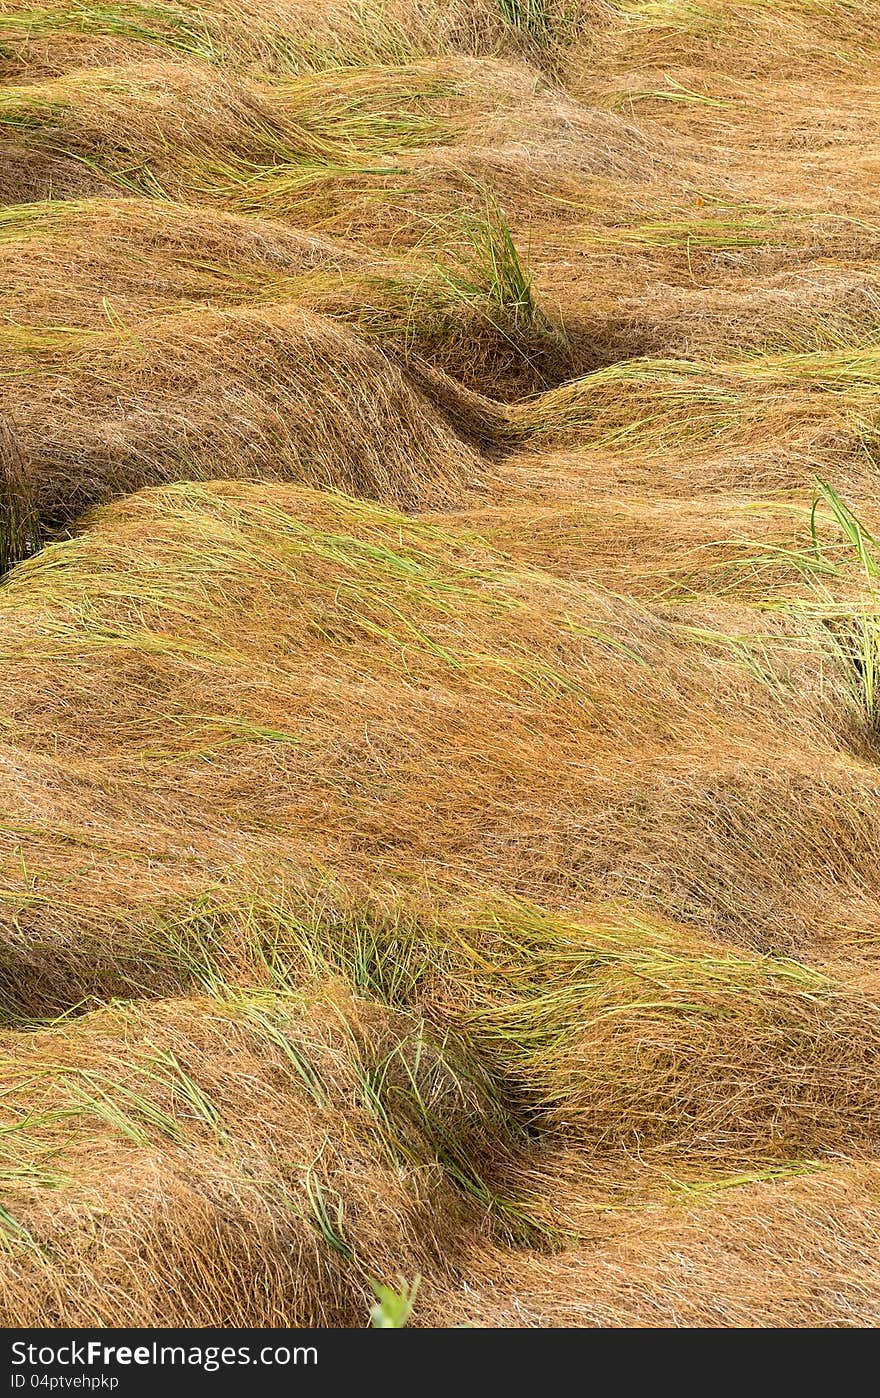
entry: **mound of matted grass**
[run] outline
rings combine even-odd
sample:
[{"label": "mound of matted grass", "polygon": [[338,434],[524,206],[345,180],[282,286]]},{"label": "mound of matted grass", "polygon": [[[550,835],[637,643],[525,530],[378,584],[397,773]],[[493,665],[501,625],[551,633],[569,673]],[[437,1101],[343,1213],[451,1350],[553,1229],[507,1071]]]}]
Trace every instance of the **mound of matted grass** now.
[{"label": "mound of matted grass", "polygon": [[24,462],[22,488],[34,513],[47,524],[72,521],[91,504],[123,495],[147,483],[208,477],[296,479],[410,506],[448,501],[478,476],[479,459],[383,354],[333,322],[292,307],[182,314],[132,328],[111,315],[112,329],[103,332],[9,329],[0,333],[0,355],[8,387],[5,408]]},{"label": "mound of matted grass", "polygon": [[[664,1206],[607,1207],[601,1216],[604,1236],[566,1254],[551,1256],[474,1246],[470,1252],[466,1283],[434,1289],[427,1277],[421,1291],[416,1323],[441,1326],[454,1322],[485,1326],[736,1327],[876,1326],[878,1308],[877,1170],[872,1164],[814,1170],[808,1166],[792,1175],[734,1175],[721,1182],[677,1180],[673,1167],[664,1176],[672,1196]],[[550,1198],[568,1194],[569,1181],[562,1163],[548,1187]]]},{"label": "mound of matted grass", "polygon": [[[865,760],[865,694],[854,662],[828,629],[823,608],[760,610],[732,600],[697,598],[670,611],[516,566],[480,542],[347,498],[276,485],[181,485],[132,497],[104,513],[76,540],[49,548],[14,571],[0,593],[0,693],[20,816],[12,816],[7,865],[10,904],[27,912],[25,940],[64,946],[73,933],[63,905],[97,907],[104,878],[121,908],[171,895],[191,869],[201,888],[232,865],[293,859],[303,871],[338,870],[368,886],[398,879],[496,887],[564,907],[599,898],[628,900],[765,950],[825,945],[833,928],[867,929],[875,915],[874,859],[880,814],[873,770]],[[861,616],[857,576],[834,616]],[[54,879],[71,878],[60,911],[49,890]],[[31,886],[36,865],[45,861],[50,884]]]},{"label": "mound of matted grass", "polygon": [[[278,305],[308,309],[342,321],[394,351],[401,361],[421,356],[479,386],[491,381],[502,394],[558,381],[572,371],[565,334],[542,307],[501,213],[488,199],[483,212],[462,217],[448,226],[444,245],[395,256],[363,257],[344,245],[292,230],[281,222],[139,198],[57,200],[15,205],[0,211],[1,268],[0,316],[12,330],[33,327],[129,330],[139,340],[142,319],[182,309]],[[59,261],[71,270],[62,284],[56,276]]]},{"label": "mound of matted grass", "polygon": [[557,163],[594,170],[618,169],[638,179],[646,160],[657,159],[665,145],[618,115],[584,107],[547,82],[536,81],[532,68],[507,62],[457,59],[342,69],[265,84],[220,72],[202,63],[171,62],[158,57],[146,62],[82,68],[38,81],[6,85],[0,104],[0,123],[33,152],[71,156],[123,187],[143,186],[143,193],[186,193],[209,200],[224,189],[288,167],[368,167],[368,157],[460,141],[479,147],[503,145],[515,128],[524,141],[544,146],[563,135],[565,146],[556,152]]},{"label": "mound of matted grass", "polygon": [[[275,222],[246,218],[220,211],[134,197],[41,201],[0,208],[2,322],[6,324],[79,327],[106,331],[116,316],[126,322],[191,306],[233,307],[291,300],[301,304],[344,297],[349,286],[360,287],[369,266],[351,250]],[[57,276],[59,261],[67,268],[64,280]]]},{"label": "mound of matted grass", "polygon": [[0,98],[0,125],[16,136],[30,163],[43,157],[74,159],[93,172],[98,190],[111,183],[135,193],[194,194],[214,177],[218,183],[226,170],[240,170],[241,176],[269,165],[304,164],[329,158],[331,146],[262,102],[258,91],[201,65],[153,62],[126,68],[84,69],[39,83],[7,85]]},{"label": "mound of matted grass", "polygon": [[370,1276],[392,1280],[401,1266],[442,1275],[455,1268],[456,1236],[485,1216],[485,1204],[455,1180],[454,1161],[499,1161],[516,1140],[486,1084],[461,1067],[449,1037],[436,1041],[420,1019],[351,997],[341,984],[300,996],[256,989],[143,1005],[118,1005],[29,1034],[4,1036],[4,1127],[0,1177],[8,1206],[0,1216],[0,1231],[7,1256],[0,1293],[3,1316],[96,1324],[288,1325],[358,1324],[366,1314]]},{"label": "mound of matted grass", "polygon": [[741,80],[761,81],[797,73],[815,65],[824,70],[843,72],[865,61],[867,53],[876,52],[878,6],[875,0],[859,0],[859,4],[815,4],[810,0],[785,0],[781,3],[770,3],[766,0],[710,0],[706,3],[680,3],[676,0],[624,0],[619,9],[632,25],[628,56],[634,67],[649,69],[671,64],[706,73],[720,72]]},{"label": "mound of matted grass", "polygon": [[243,6],[239,0],[216,0],[210,5],[194,5],[188,0],[154,3],[129,0],[79,10],[67,0],[48,0],[39,7],[13,3],[0,14],[0,35],[7,64],[56,70],[96,57],[118,62],[158,50],[168,57],[196,58],[234,68],[264,72],[316,71],[381,62],[397,62],[437,55],[514,53],[527,56],[553,70],[564,60],[566,49],[576,41],[581,47],[614,27],[616,11],[603,0],[430,0],[360,0],[355,6],[347,0],[263,0]]},{"label": "mound of matted grass", "polygon": [[[111,1006],[3,1036],[2,1237],[8,1256],[2,1288],[4,1314],[110,1324],[357,1324],[371,1276],[389,1280],[402,1269],[427,1275],[429,1297],[483,1323],[555,1313],[592,1324],[623,1304],[611,1279],[630,1248],[639,1261],[625,1315],[662,1313],[664,1303],[646,1281],[666,1232],[698,1257],[697,1237],[715,1224],[745,1247],[744,1276],[753,1265],[755,1217],[783,1220],[788,1238],[780,1260],[765,1246],[765,1262],[783,1266],[799,1235],[786,1182],[830,1170],[829,1184],[860,1175],[840,1158],[876,1149],[880,1005],[793,961],[732,955],[682,930],[604,913],[580,923],[510,900],[456,902],[386,910],[342,901],[328,888],[311,900],[258,894],[205,903],[175,925],[181,962],[191,977],[188,997]],[[481,1289],[498,1266],[517,1284],[520,1302],[502,1285],[491,1303]],[[587,1288],[579,1246],[589,1240],[603,1262]],[[702,1282],[683,1305],[709,1307]],[[746,1197],[724,1209],[727,1194],[741,1188]],[[862,1193],[866,1227],[874,1206]],[[824,1276],[821,1250],[810,1266]]]},{"label": "mound of matted grass", "polygon": [[[485,413],[499,437],[586,440],[593,444],[614,446],[632,441],[658,453],[685,443],[699,446],[711,442],[748,442],[771,430],[780,445],[795,442],[816,461],[827,455],[862,454],[874,446],[880,361],[873,345],[840,350],[750,358],[726,363],[666,360],[625,360],[564,384],[536,399],[512,405],[499,420],[491,409]],[[460,411],[461,421],[480,412],[477,400]]]}]

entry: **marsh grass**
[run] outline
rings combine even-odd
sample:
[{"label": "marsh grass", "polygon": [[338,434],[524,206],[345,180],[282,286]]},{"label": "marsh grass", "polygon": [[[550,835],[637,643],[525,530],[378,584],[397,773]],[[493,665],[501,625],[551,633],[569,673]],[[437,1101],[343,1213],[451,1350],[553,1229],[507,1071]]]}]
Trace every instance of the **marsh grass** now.
[{"label": "marsh grass", "polygon": [[66,34],[106,36],[144,43],[210,61],[217,56],[216,47],[207,24],[196,9],[171,5],[132,3],[128,0],[106,5],[23,7],[0,15],[0,44],[5,43],[14,50],[21,44],[45,37],[59,37]]},{"label": "marsh grass", "polygon": [[[817,477],[813,502],[807,516],[808,534],[801,543],[765,549],[753,556],[772,569],[785,568],[810,585],[808,593],[765,604],[770,610],[777,606],[818,627],[829,640],[857,711],[869,731],[876,734],[880,718],[880,542],[860,520],[835,487]],[[835,534],[828,538],[828,524],[834,526]]]},{"label": "marsh grass", "polygon": [[[527,252],[521,255],[501,206],[493,196],[482,191],[483,207],[480,213],[466,213],[459,221],[460,233],[454,237],[443,261],[436,263],[431,280],[426,280],[413,308],[418,312],[426,290],[440,282],[446,289],[447,307],[444,312],[450,339],[455,335],[455,318],[449,312],[457,303],[467,318],[464,332],[472,344],[473,376],[480,383],[487,374],[504,389],[504,360],[531,372],[532,379],[525,382],[525,388],[542,388],[569,376],[572,362],[571,349],[562,323],[548,315],[537,298]],[[467,340],[458,357],[466,364],[468,359]]]},{"label": "marsh grass", "polygon": [[54,1317],[71,1325],[326,1325],[371,1323],[875,1325],[880,1032],[876,965],[878,802],[877,304],[872,90],[878,4],[488,0],[328,0],[318,6],[46,3],[2,13],[0,376],[9,423],[0,457],[0,761],[5,807],[0,826],[0,1244],[0,1313],[18,1327]]},{"label": "marsh grass", "polygon": [[39,546],[41,533],[37,513],[32,502],[20,445],[17,437],[9,425],[0,420],[0,579],[18,562],[33,553]]},{"label": "marsh grass", "polygon": [[0,1244],[6,1252],[15,1253],[19,1248],[31,1249],[35,1250],[37,1246],[28,1229],[19,1222],[5,1205],[0,1204]]},{"label": "marsh grass", "polygon": [[487,198],[483,214],[475,218],[466,217],[463,224],[463,247],[460,270],[446,273],[449,285],[460,298],[471,305],[482,303],[488,306],[488,313],[500,326],[513,332],[535,327],[541,316],[534,294],[531,274],[518,251],[508,224],[499,205]]},{"label": "marsh grass", "polygon": [[861,605],[849,613],[831,605],[827,621],[829,629],[849,665],[855,696],[869,727],[880,734],[880,591],[877,586],[880,575],[880,544],[860,521],[835,489],[825,482],[817,481],[817,493],[810,519],[811,536],[815,553],[823,557],[817,529],[817,515],[820,502],[824,505],[841,532],[849,549],[858,562],[864,582],[864,599]]},{"label": "marsh grass", "polygon": [[304,1189],[308,1201],[310,1221],[331,1249],[347,1262],[351,1262],[354,1256],[351,1246],[346,1237],[344,1217],[344,1201],[338,1193],[334,1196],[333,1192],[324,1184],[314,1167],[309,1167],[305,1172],[303,1178]]},{"label": "marsh grass", "polygon": [[498,0],[500,10],[506,21],[530,37],[539,41],[547,41],[552,31],[552,23],[546,0]]}]

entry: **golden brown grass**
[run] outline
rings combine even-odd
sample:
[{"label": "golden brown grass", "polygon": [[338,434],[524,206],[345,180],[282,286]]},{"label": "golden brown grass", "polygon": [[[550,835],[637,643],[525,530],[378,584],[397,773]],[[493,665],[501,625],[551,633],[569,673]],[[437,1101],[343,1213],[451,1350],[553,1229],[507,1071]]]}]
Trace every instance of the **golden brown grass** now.
[{"label": "golden brown grass", "polygon": [[880,685],[880,290],[875,195],[879,12],[874,0],[540,3],[308,0],[30,7],[0,2],[0,782],[1,1319],[8,1325],[364,1325],[378,1283],[422,1276],[411,1324],[867,1326],[878,1324]]},{"label": "golden brown grass", "polygon": [[297,479],[410,506],[443,500],[478,472],[477,458],[383,355],[326,319],[289,307],[265,310],[187,313],[156,321],[140,332],[109,313],[111,328],[103,332],[1,331],[9,421],[20,442],[26,484],[37,512],[47,523],[69,522],[90,505],[157,481],[211,477]]}]

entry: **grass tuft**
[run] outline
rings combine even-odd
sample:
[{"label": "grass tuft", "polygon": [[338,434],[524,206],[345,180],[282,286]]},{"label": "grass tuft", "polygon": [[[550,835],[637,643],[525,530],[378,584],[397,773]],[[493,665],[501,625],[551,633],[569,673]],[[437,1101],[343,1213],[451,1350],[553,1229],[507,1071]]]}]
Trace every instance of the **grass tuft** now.
[{"label": "grass tuft", "polygon": [[18,438],[9,425],[0,421],[0,578],[17,563],[31,554],[40,546],[40,532],[38,518],[33,502]]},{"label": "grass tuft", "polygon": [[402,1328],[406,1326],[412,1313],[421,1278],[417,1275],[410,1284],[401,1276],[395,1289],[372,1279],[370,1283],[377,1302],[370,1308],[370,1320],[373,1328]]}]

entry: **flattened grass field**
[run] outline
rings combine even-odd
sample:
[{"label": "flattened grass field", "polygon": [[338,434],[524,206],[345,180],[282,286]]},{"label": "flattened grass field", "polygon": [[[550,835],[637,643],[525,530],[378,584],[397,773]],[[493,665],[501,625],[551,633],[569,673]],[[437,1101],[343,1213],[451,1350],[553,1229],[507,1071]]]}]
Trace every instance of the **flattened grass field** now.
[{"label": "flattened grass field", "polygon": [[317,1327],[379,1323],[434,1327],[875,1326],[880,1314],[880,2],[868,0],[183,0],[161,3],[0,0],[0,1320],[5,1326]]}]

